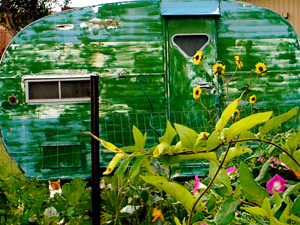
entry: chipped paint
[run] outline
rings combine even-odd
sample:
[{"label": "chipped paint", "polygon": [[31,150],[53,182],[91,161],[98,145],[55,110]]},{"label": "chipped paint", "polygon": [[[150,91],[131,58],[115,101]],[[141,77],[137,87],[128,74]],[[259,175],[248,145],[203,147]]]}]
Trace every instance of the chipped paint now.
[{"label": "chipped paint", "polygon": [[[4,53],[0,67],[0,125],[3,138],[8,151],[24,171],[26,176],[47,179],[51,177],[72,178],[76,176],[89,177],[91,168],[90,137],[81,133],[90,130],[90,102],[67,102],[26,104],[24,78],[32,76],[54,78],[58,76],[87,76],[91,74],[99,74],[100,80],[99,113],[102,138],[119,146],[133,145],[132,125],[136,125],[142,132],[147,132],[148,141],[147,148],[154,144],[158,137],[149,125],[150,117],[158,131],[163,133],[166,119],[186,125],[198,131],[204,126],[207,119],[200,108],[190,108],[193,103],[192,90],[195,85],[210,85],[212,73],[212,66],[218,59],[226,64],[226,75],[231,76],[235,70],[234,56],[239,54],[245,66],[236,73],[236,79],[229,88],[231,98],[239,96],[241,88],[253,78],[253,70],[257,62],[264,62],[268,68],[268,74],[258,80],[251,93],[255,93],[259,100],[256,106],[267,106],[276,103],[299,104],[300,92],[299,41],[291,25],[279,15],[271,11],[249,4],[228,0],[224,1],[214,0],[161,0],[140,0],[118,3],[102,4],[98,6],[80,8],[51,15],[33,23],[21,31],[13,40]],[[80,169],[77,163],[72,167],[51,169],[43,167],[43,143],[56,145],[63,143],[67,144],[72,143],[76,146],[81,146]],[[177,34],[194,34],[204,33],[209,35],[209,43],[203,47],[204,60],[201,66],[195,66],[192,59],[181,52],[173,43],[172,37]],[[153,113],[146,97],[136,83],[136,77],[141,74],[147,75],[147,83],[140,82],[153,104]],[[207,88],[203,104],[213,105],[217,98],[214,91]],[[105,166],[113,156],[105,151],[101,151],[101,166]],[[17,104],[10,104],[7,99],[11,96],[16,96]]]},{"label": "chipped paint", "polygon": [[89,31],[92,31],[94,29],[99,29],[103,28],[110,29],[116,29],[119,25],[119,23],[118,22],[111,19],[102,19],[94,18],[86,22],[82,22],[80,25],[81,28],[83,28],[87,27]]}]

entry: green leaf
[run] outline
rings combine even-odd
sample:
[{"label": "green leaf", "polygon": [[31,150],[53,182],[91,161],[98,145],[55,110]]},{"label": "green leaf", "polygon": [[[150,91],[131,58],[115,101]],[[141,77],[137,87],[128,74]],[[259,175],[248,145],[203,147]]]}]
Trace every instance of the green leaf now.
[{"label": "green leaf", "polygon": [[153,153],[154,158],[155,157],[158,157],[169,151],[170,147],[170,146],[167,142],[163,142],[159,144],[158,144],[155,149]]},{"label": "green leaf", "polygon": [[214,222],[218,225],[226,225],[231,224],[231,222],[234,218],[235,213],[237,210],[238,206],[239,206],[241,201],[240,199],[236,200],[230,197],[228,197],[222,204],[217,212],[216,217],[215,215]]},{"label": "green leaf", "polygon": [[270,202],[267,197],[266,197],[263,202],[262,209],[264,209],[266,212],[268,217],[267,218],[269,219],[271,215],[271,206]]},{"label": "green leaf", "polygon": [[109,142],[107,142],[99,138],[93,134],[89,132],[83,132],[86,133],[92,136],[92,137],[100,142],[102,146],[108,150],[109,150],[115,153],[120,153],[123,151],[121,150],[111,143]]},{"label": "green leaf", "polygon": [[137,127],[133,125],[133,129],[132,130],[135,143],[135,146],[140,150],[138,151],[142,151],[144,149],[146,138],[146,134],[145,132],[145,137]]},{"label": "green leaf", "polygon": [[240,165],[239,170],[240,175],[239,180],[246,198],[250,201],[255,203],[260,206],[263,204],[263,200],[267,197],[269,196],[269,195],[268,191],[260,186],[253,178],[252,174],[249,170],[247,166],[243,161]]},{"label": "green leaf", "polygon": [[260,170],[260,171],[259,175],[255,178],[255,181],[259,183],[263,182],[265,177],[267,176],[270,169],[271,169],[270,164],[274,162],[270,161],[272,160],[268,161],[265,163],[264,164]]},{"label": "green leaf", "polygon": [[[160,190],[162,190],[169,194],[178,201],[180,201],[187,210],[189,212],[191,211],[193,206],[196,199],[194,199],[191,193],[183,186],[177,183],[171,182],[168,181],[165,177],[157,176],[140,176],[144,181],[154,186]],[[201,200],[200,200],[195,209],[197,212],[206,211],[206,207],[203,204]]]},{"label": "green leaf", "polygon": [[130,153],[131,152],[137,152],[141,150],[136,146],[126,146],[119,148],[124,152]]},{"label": "green leaf", "polygon": [[300,190],[300,183],[298,183],[298,184],[290,186],[283,194],[283,198],[286,202],[286,200],[288,196],[297,192]]},{"label": "green leaf", "polygon": [[297,196],[296,201],[295,199],[294,203],[291,208],[290,214],[293,214],[298,217],[300,216],[300,196]]},{"label": "green leaf", "polygon": [[288,120],[297,114],[298,112],[297,108],[296,107],[285,113],[283,114],[273,118],[268,121],[261,127],[259,127],[259,135],[262,137],[266,134],[271,130],[275,128],[284,122]]},{"label": "green leaf", "polygon": [[267,212],[263,209],[259,207],[239,207],[243,210],[244,210],[252,215],[260,217],[267,219],[268,217]]},{"label": "green leaf", "polygon": [[209,136],[209,137],[206,143],[206,147],[208,152],[215,149],[221,145],[223,143],[220,140],[216,130]]},{"label": "green leaf", "polygon": [[176,130],[179,136],[181,143],[182,147],[185,148],[192,150],[193,150],[196,142],[196,140],[198,136],[197,132],[185,126],[178,124],[174,124]]},{"label": "green leaf", "polygon": [[202,133],[198,134],[195,144],[194,148],[192,149],[195,151],[206,151],[206,141],[209,136],[209,133],[205,132],[200,132]]},{"label": "green leaf", "polygon": [[232,115],[236,109],[240,101],[240,98],[238,98],[228,106],[226,107],[217,123],[216,122],[215,130],[216,130],[218,135],[221,134],[222,131],[225,126],[226,126]]},{"label": "green leaf", "polygon": [[300,169],[296,163],[286,154],[281,154],[279,157],[280,162],[284,163],[285,164],[292,169],[294,169],[296,171],[300,171]]},{"label": "green leaf", "polygon": [[292,203],[290,199],[288,198],[285,200],[286,206],[279,219],[279,221],[284,223],[288,223],[290,216],[289,217],[290,208]]},{"label": "green leaf", "polygon": [[279,222],[275,217],[271,216],[270,219],[270,225],[289,225],[287,223]]},{"label": "green leaf", "polygon": [[170,146],[173,139],[177,134],[176,130],[174,129],[169,121],[167,121],[167,125],[165,133],[162,137],[159,138],[159,141],[160,143],[165,142],[169,144]]},{"label": "green leaf", "polygon": [[289,138],[286,142],[285,146],[285,150],[286,150],[291,154],[293,154],[295,150],[296,150],[298,145],[300,141],[300,129],[297,134]]},{"label": "green leaf", "polygon": [[[294,215],[295,214],[290,214],[289,217],[289,219],[294,221],[298,223],[295,224],[300,224],[300,218]],[[283,225],[289,225],[287,224],[283,223],[285,224]]]},{"label": "green leaf", "polygon": [[69,207],[67,210],[67,215],[70,217],[74,217],[76,215],[75,208],[73,207]]},{"label": "green leaf", "polygon": [[247,142],[248,139],[257,139],[256,134],[255,136],[252,132],[248,131],[245,131],[241,133],[238,139],[239,140],[245,140],[245,142],[241,142],[237,143],[237,144],[241,145],[246,142]]},{"label": "green leaf", "polygon": [[[237,146],[235,147],[231,147],[228,152],[228,153],[224,162],[224,166],[225,166],[227,162],[231,160],[232,158],[241,156],[243,154],[248,153],[253,151],[249,148],[242,146]],[[222,161],[225,155],[225,151],[224,153],[222,153],[219,160]]]},{"label": "green leaf", "polygon": [[106,171],[102,173],[104,174],[102,175],[106,175],[110,174],[121,160],[126,157],[126,155],[122,153],[119,153],[115,155],[108,165]]},{"label": "green leaf", "polygon": [[117,175],[121,175],[124,174],[132,158],[133,157],[129,157],[122,161],[121,165],[119,167],[116,172]]},{"label": "green leaf", "polygon": [[275,214],[280,208],[282,204],[281,198],[279,194],[273,189],[272,188],[273,195],[275,199],[276,202],[275,203],[273,206],[272,211],[272,215],[276,215]]},{"label": "green leaf", "polygon": [[176,216],[174,216],[174,220],[176,225],[181,225],[181,224],[179,220]]},{"label": "green leaf", "polygon": [[268,112],[254,114],[242,119],[235,123],[231,125],[227,131],[227,134],[226,139],[228,142],[230,141],[236,136],[240,134],[245,131],[249,130],[259,124],[265,122],[269,120],[273,113],[272,111]]},{"label": "green leaf", "polygon": [[151,173],[153,175],[155,175],[155,173],[152,167],[151,166],[148,158],[146,158],[143,160],[143,164],[150,174]]},{"label": "green leaf", "polygon": [[129,179],[130,179],[136,176],[140,173],[140,169],[143,164],[143,161],[148,157],[150,156],[140,156],[142,157],[138,157],[135,161],[130,170],[128,175]]},{"label": "green leaf", "polygon": [[218,164],[217,156],[215,152],[211,152],[207,153],[206,152],[204,153],[189,154],[179,155],[173,155],[171,156],[165,155],[159,159],[164,166],[167,167],[175,164],[179,164],[182,162],[189,160],[200,160],[202,159],[215,161]]},{"label": "green leaf", "polygon": [[[226,187],[228,191],[228,194],[231,195],[233,190],[231,184],[229,177],[224,168],[222,168],[219,172],[214,182],[218,184],[223,183]],[[218,167],[218,163],[217,165],[214,161],[211,161],[210,167],[209,170],[209,177],[213,177],[217,171]]]}]

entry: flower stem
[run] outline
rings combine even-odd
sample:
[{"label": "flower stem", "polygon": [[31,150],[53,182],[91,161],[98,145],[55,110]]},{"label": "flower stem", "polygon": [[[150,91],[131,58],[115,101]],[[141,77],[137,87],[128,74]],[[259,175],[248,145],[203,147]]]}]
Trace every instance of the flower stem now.
[{"label": "flower stem", "polygon": [[196,206],[200,200],[204,195],[210,188],[215,180],[218,174],[222,168],[229,151],[230,147],[231,147],[232,143],[229,143],[228,147],[227,148],[223,159],[217,170],[207,187],[201,194],[196,201],[193,206],[190,214],[189,221],[188,225],[191,225],[192,216]]}]

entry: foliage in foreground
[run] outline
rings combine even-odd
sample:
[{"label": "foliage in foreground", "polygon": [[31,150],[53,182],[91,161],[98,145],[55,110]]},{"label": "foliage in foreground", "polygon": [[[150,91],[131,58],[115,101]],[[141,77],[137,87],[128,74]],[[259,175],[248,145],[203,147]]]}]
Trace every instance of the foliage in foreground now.
[{"label": "foliage in foreground", "polygon": [[[65,183],[62,187],[63,195],[55,194],[54,198],[50,198],[48,186],[48,182],[42,182],[35,179],[28,180],[20,179],[16,176],[9,175],[7,176],[0,175],[0,224],[43,224],[47,225],[54,224],[92,224],[91,216],[91,189],[86,188],[86,182],[78,177],[69,183]],[[0,167],[0,174],[4,174],[5,167]]]},{"label": "foliage in foreground", "polygon": [[[133,134],[136,145],[119,148],[114,145],[96,137],[105,148],[117,153],[103,174],[109,174],[114,171],[117,164],[122,161],[112,180],[105,178],[106,183],[117,189],[114,196],[107,197],[106,201],[112,203],[108,199],[118,199],[116,205],[112,206],[113,210],[105,209],[102,216],[114,224],[120,224],[120,212],[124,211],[135,216],[137,220],[141,214],[140,210],[145,210],[144,214],[151,214],[155,217],[157,208],[161,209],[161,216],[156,217],[163,219],[158,223],[169,224],[187,224],[184,220],[188,219],[188,224],[214,224],[220,225],[231,224],[291,224],[300,223],[300,201],[299,195],[300,185],[297,181],[300,171],[300,151],[298,145],[300,141],[300,133],[293,130],[280,134],[273,135],[269,132],[299,113],[295,107],[288,112],[279,116],[271,118],[273,112],[256,113],[235,122],[231,122],[231,117],[234,113],[241,99],[235,99],[223,112],[212,133],[202,132],[198,133],[191,129],[179,124],[174,124],[174,128],[168,121],[164,136],[159,138],[160,144],[149,149],[145,149],[146,135],[141,133],[137,128],[133,126]],[[209,175],[200,182],[202,186],[195,187],[197,192],[193,197],[192,188],[187,184],[183,185],[173,180],[164,170],[190,159],[206,160],[210,162]],[[180,202],[185,210],[184,219],[179,218],[174,214],[167,218],[163,214],[174,210],[165,206],[176,202]],[[122,178],[131,160],[135,160],[127,176],[127,182],[123,188],[115,181]],[[152,196],[160,192],[162,196],[171,196],[172,200],[163,199],[157,202],[149,200],[146,196]],[[257,134],[250,130],[260,124]],[[173,140],[177,134],[180,140],[173,144]],[[226,172],[226,168],[234,169],[231,173]],[[161,166],[165,169],[159,171],[155,169]],[[128,206],[132,206],[132,210],[125,211]],[[130,201],[124,197],[130,195]],[[240,156],[244,156],[244,160],[240,160]]]}]

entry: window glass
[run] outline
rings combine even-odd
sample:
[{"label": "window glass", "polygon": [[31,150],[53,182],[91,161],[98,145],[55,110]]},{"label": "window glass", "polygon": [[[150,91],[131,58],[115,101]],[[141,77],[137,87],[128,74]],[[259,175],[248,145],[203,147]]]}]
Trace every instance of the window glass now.
[{"label": "window glass", "polygon": [[61,98],[85,98],[90,97],[90,81],[88,80],[84,80],[82,81],[61,81]]},{"label": "window glass", "polygon": [[28,82],[29,99],[54,99],[59,98],[58,82],[56,81],[50,81],[48,82]]},{"label": "window glass", "polygon": [[25,84],[25,88],[26,102],[34,104],[52,102],[82,102],[89,101],[91,96],[90,91],[90,75],[89,74],[85,75],[79,75],[77,76],[73,75],[55,76],[51,77],[46,75],[36,76],[38,75],[32,75],[24,76],[23,79]]},{"label": "window glass", "polygon": [[187,56],[192,57],[196,54],[197,51],[202,49],[208,44],[209,40],[209,39],[208,35],[204,34],[179,34],[173,36],[173,41],[178,48],[184,52]]}]

